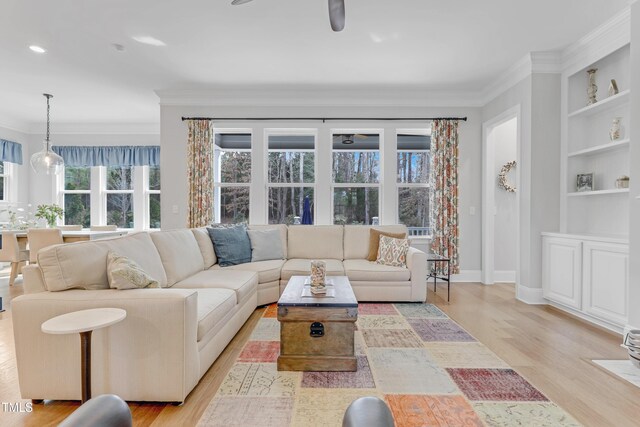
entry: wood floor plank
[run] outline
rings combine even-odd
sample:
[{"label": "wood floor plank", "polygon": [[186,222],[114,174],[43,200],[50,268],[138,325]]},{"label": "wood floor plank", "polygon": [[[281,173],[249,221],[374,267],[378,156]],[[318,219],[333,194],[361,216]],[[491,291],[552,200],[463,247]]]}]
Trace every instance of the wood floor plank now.
[{"label": "wood floor plank", "polygon": [[[513,285],[504,285],[452,284],[451,303],[446,303],[446,292],[435,294],[429,290],[428,300],[437,306],[522,375],[550,399],[560,405],[586,426],[633,426],[640,413],[640,389],[613,375],[591,362],[592,359],[624,359],[627,353],[620,347],[620,337],[547,306],[532,306],[516,301]],[[226,372],[230,369],[264,310],[258,308],[212,366],[181,406],[161,403],[130,403],[135,426],[194,426],[219,388]],[[15,355],[10,310],[0,316],[0,402],[29,402],[20,398],[15,367]],[[56,425],[79,406],[78,402],[49,401],[34,407],[33,413],[11,414],[0,412],[0,426],[41,426]],[[21,279],[9,290],[7,277],[0,277],[0,295],[5,296],[5,302],[22,293]]]}]

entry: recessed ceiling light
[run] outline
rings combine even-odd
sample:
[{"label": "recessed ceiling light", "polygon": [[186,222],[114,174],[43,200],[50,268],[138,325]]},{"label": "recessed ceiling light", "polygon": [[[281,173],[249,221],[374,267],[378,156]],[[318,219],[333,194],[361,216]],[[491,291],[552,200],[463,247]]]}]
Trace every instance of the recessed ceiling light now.
[{"label": "recessed ceiling light", "polygon": [[137,41],[137,42],[149,45],[156,46],[167,46],[165,45],[167,44],[160,40],[150,36],[132,36],[133,40]]},{"label": "recessed ceiling light", "polygon": [[29,49],[34,52],[39,53],[45,53],[46,51],[45,49],[39,46],[35,45],[31,45],[30,47],[29,45]]}]

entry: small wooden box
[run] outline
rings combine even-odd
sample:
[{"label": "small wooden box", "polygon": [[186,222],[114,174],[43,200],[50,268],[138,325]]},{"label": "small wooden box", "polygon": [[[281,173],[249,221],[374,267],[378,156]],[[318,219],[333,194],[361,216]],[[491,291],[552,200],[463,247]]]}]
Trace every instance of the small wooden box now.
[{"label": "small wooden box", "polygon": [[339,277],[333,278],[336,294],[335,298],[321,297],[301,297],[305,276],[293,276],[278,303],[278,317],[281,337],[280,354],[277,361],[278,370],[307,371],[357,371],[354,340],[355,324],[357,318],[357,302],[347,278]]}]

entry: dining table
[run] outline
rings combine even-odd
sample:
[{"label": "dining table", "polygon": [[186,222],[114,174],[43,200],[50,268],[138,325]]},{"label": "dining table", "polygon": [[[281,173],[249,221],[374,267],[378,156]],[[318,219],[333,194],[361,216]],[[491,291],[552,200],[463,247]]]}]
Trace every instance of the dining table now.
[{"label": "dining table", "polygon": [[[87,229],[81,230],[61,230],[64,243],[69,243],[110,238],[119,237],[128,234],[130,230],[124,229],[120,229],[113,231],[99,231]],[[27,236],[27,230],[19,230],[15,232],[20,249],[25,249],[28,241]],[[0,244],[1,246],[1,239]]]}]

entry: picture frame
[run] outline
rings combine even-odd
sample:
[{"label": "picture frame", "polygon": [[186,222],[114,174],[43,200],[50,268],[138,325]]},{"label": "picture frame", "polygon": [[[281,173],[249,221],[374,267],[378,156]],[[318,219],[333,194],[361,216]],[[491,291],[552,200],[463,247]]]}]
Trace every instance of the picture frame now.
[{"label": "picture frame", "polygon": [[587,173],[585,174],[578,174],[576,181],[576,191],[581,192],[594,191],[593,179],[594,181],[594,173]]}]

